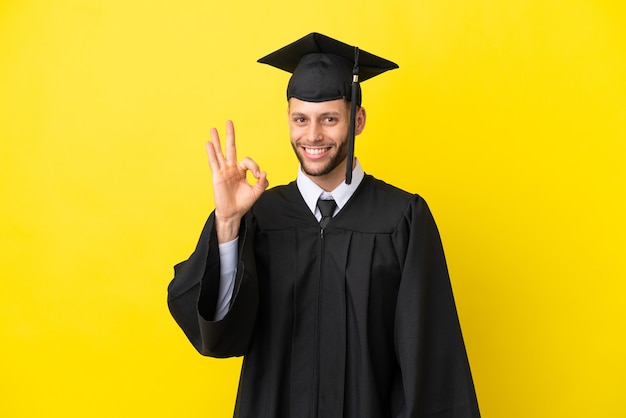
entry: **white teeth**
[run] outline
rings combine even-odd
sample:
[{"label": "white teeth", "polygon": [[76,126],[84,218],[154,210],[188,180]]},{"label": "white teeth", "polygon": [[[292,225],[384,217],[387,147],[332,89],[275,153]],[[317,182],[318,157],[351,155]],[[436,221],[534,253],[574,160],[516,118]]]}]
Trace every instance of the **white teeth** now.
[{"label": "white teeth", "polygon": [[326,150],[326,148],[304,148],[305,150],[308,154],[317,155],[324,153]]}]

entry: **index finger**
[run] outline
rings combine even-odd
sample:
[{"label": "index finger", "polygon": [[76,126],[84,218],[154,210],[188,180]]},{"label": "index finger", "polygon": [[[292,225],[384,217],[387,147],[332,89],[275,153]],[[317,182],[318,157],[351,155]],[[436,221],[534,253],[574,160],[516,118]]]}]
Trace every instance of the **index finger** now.
[{"label": "index finger", "polygon": [[228,120],[226,123],[226,148],[225,146],[226,154],[226,161],[236,164],[238,160],[237,159],[237,155],[235,141],[235,136],[234,125],[232,121]]}]

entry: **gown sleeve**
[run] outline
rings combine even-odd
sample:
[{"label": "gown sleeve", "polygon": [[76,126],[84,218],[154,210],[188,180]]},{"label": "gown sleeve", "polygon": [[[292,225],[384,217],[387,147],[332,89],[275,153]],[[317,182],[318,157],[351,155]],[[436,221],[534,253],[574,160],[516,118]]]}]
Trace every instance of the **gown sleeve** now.
[{"label": "gown sleeve", "polygon": [[407,211],[396,238],[397,248],[403,248],[403,268],[396,308],[394,342],[401,373],[401,383],[393,395],[398,417],[476,418],[480,416],[474,387],[456,309],[444,254],[438,230],[427,204],[419,195]]},{"label": "gown sleeve", "polygon": [[254,329],[258,305],[258,288],[253,246],[253,228],[249,216],[243,217],[239,235],[239,249],[238,264],[233,293],[228,313],[219,321],[214,320],[219,288],[220,265],[217,238],[214,226],[214,212],[206,222],[195,250],[187,260],[174,266],[175,275],[168,288],[168,306],[172,315],[192,344],[200,354],[215,357],[228,357],[245,355],[248,350]]}]

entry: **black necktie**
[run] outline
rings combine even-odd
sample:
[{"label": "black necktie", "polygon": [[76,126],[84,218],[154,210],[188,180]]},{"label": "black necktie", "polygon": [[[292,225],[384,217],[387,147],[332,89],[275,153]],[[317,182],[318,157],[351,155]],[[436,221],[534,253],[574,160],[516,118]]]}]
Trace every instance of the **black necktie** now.
[{"label": "black necktie", "polygon": [[317,205],[320,210],[322,217],[320,223],[321,228],[325,228],[328,223],[332,217],[336,207],[336,202],[333,200],[323,200],[319,199]]}]

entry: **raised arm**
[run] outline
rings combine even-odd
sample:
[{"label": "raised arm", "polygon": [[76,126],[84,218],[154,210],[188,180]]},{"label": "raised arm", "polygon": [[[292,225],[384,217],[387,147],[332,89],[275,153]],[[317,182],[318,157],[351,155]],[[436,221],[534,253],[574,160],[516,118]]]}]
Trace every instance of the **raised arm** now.
[{"label": "raised arm", "polygon": [[[175,266],[175,276],[168,288],[168,306],[174,318],[197,350],[203,354],[217,357],[240,356],[247,351],[254,328],[258,303],[258,290],[254,267],[249,272],[244,262],[239,269],[236,263],[239,256],[251,261],[254,238],[240,242],[234,256],[225,255],[217,244],[230,242],[237,237],[243,217],[268,186],[265,173],[260,171],[258,165],[248,157],[237,163],[234,128],[229,120],[226,125],[226,141],[225,154],[222,150],[217,129],[211,129],[211,141],[207,142],[207,151],[211,168],[214,193],[215,209],[207,221],[195,250],[187,260]],[[252,185],[245,179],[249,170],[257,181]],[[237,285],[237,303],[231,303],[232,291]],[[224,271],[233,273],[223,275]]]},{"label": "raised arm", "polygon": [[[225,154],[223,153],[218,132],[215,128],[211,128],[211,141],[207,142],[206,147],[212,174],[215,209],[215,229],[217,233],[218,243],[223,243],[231,241],[237,237],[242,217],[252,206],[268,186],[266,173],[260,171],[258,164],[251,159],[247,157],[238,162],[237,157],[234,126],[231,120],[226,122],[226,139]],[[250,171],[257,181],[253,185],[248,182],[246,176],[247,171]]]}]

